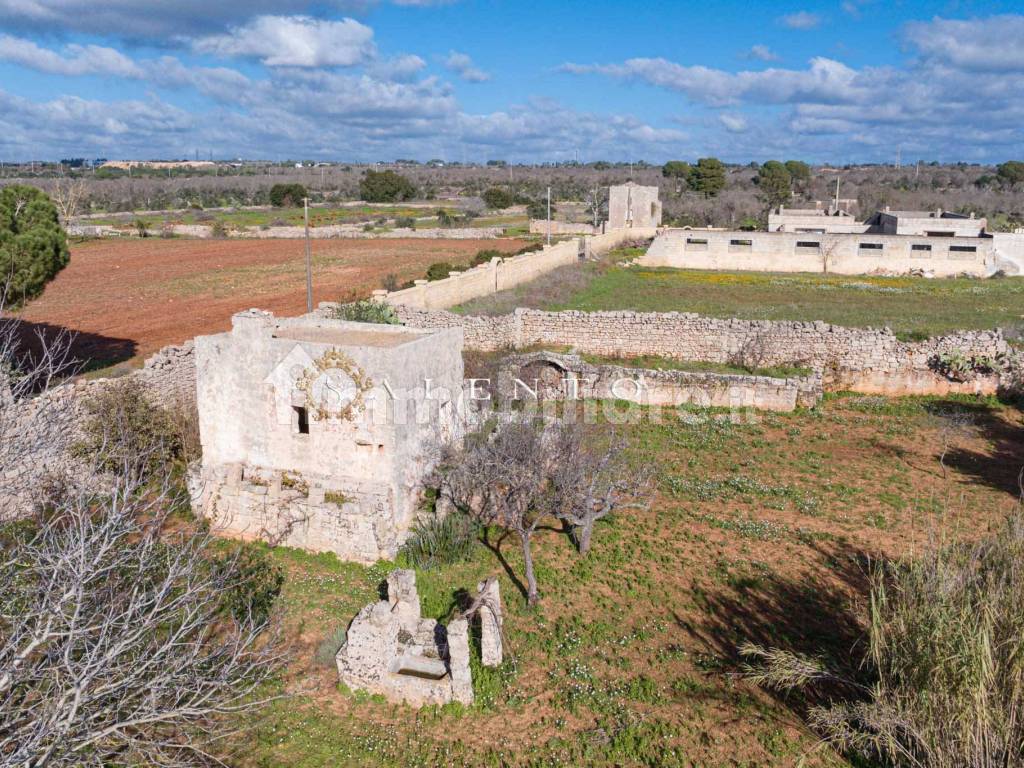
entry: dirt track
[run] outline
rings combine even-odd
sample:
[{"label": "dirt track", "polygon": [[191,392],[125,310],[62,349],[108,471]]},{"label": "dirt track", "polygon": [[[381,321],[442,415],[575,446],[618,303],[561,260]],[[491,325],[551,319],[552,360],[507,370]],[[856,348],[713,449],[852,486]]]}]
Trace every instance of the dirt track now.
[{"label": "dirt track", "polygon": [[[115,362],[149,354],[166,344],[180,343],[199,334],[227,330],[232,313],[254,306],[283,314],[298,314],[305,310],[304,250],[301,240],[262,241],[133,239],[92,241],[73,245],[70,264],[24,312],[25,320],[48,327],[63,327],[77,332],[76,355],[80,358]],[[313,241],[314,302],[362,298],[380,286],[385,274],[394,273],[400,282],[422,277],[428,265],[439,260],[465,264],[481,248],[515,251],[525,243],[515,240],[319,240]]]}]

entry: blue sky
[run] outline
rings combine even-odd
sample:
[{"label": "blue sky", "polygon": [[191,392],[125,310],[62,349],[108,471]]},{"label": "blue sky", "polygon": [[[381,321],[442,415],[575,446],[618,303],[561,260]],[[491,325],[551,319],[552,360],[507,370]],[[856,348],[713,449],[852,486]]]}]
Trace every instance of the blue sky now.
[{"label": "blue sky", "polygon": [[93,156],[124,158],[204,155],[366,161],[399,158],[541,162],[572,160],[689,159],[712,154],[733,162],[795,157],[818,162],[892,161],[899,146],[904,160],[995,162],[1024,155],[1024,6],[1019,2],[902,2],[887,0],[776,3],[706,2],[501,2],[497,0],[178,0],[0,0],[0,160]]}]

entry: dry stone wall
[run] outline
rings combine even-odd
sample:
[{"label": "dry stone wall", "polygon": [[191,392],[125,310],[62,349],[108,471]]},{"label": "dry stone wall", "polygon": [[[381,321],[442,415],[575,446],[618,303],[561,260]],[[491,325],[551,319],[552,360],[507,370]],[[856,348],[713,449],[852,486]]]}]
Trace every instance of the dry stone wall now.
[{"label": "dry stone wall", "polygon": [[569,347],[581,353],[620,357],[650,355],[679,360],[737,364],[754,367],[801,364],[823,372],[826,389],[845,389],[880,394],[993,393],[999,387],[999,376],[980,376],[968,382],[952,381],[934,372],[930,363],[938,354],[957,351],[971,357],[995,359],[1007,356],[1008,347],[1000,331],[963,331],[919,342],[901,342],[890,329],[851,328],[819,322],[759,321],[711,318],[692,313],[588,312],[571,311],[555,312],[521,309],[500,317],[471,317],[399,306],[396,311],[404,323],[416,327],[462,326],[466,348],[487,351],[522,349],[538,346]]},{"label": "dry stone wall", "polygon": [[[24,510],[40,497],[40,490],[52,477],[71,477],[80,482],[92,481],[89,470],[73,449],[83,438],[83,428],[86,417],[85,403],[103,389],[123,379],[80,379],[59,385],[36,397],[20,402],[5,402],[0,409],[0,517]],[[180,346],[165,347],[148,359],[143,368],[128,375],[142,384],[155,404],[170,408],[195,409],[195,365],[192,341]]]},{"label": "dry stone wall", "polygon": [[539,351],[505,357],[498,383],[501,396],[514,399],[525,395],[543,400],[585,399],[622,400],[650,406],[675,406],[690,404],[702,407],[743,408],[789,412],[798,407],[812,407],[820,401],[823,391],[821,373],[782,378],[762,376],[648,369],[602,364],[593,366],[577,355]]}]

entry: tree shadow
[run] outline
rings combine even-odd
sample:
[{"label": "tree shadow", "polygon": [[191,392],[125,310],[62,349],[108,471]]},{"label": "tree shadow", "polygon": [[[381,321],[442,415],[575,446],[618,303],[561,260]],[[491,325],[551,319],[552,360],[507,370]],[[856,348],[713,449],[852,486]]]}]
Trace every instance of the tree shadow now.
[{"label": "tree shadow", "polygon": [[954,447],[946,453],[944,460],[945,465],[990,487],[1010,494],[1018,498],[1022,495],[1022,472],[1024,468],[1024,413],[1017,407],[998,409],[984,403],[941,402],[935,404],[936,408],[941,408],[968,413],[972,416],[974,429],[978,435],[990,443],[992,451],[986,452],[960,447]]},{"label": "tree shadow", "polygon": [[[772,573],[759,578],[732,584],[702,596],[703,617],[695,621],[676,615],[677,626],[702,645],[726,671],[740,671],[744,660],[739,650],[746,644],[779,649],[821,659],[830,667],[858,676],[858,660],[865,649],[866,611],[857,604],[868,599],[872,558],[863,551],[851,551],[846,544],[836,544],[829,550],[814,542],[810,545],[821,568],[809,578],[795,578]],[[810,690],[804,692],[765,691],[796,713],[804,714],[809,705],[820,702]]]},{"label": "tree shadow", "polygon": [[503,531],[498,537],[496,541],[492,542],[490,530],[486,527],[484,527],[481,534],[480,541],[486,548],[492,552],[510,580],[522,595],[525,601],[528,599],[528,590],[525,584],[520,579],[503,554],[501,550],[501,546],[510,534],[508,531]]},{"label": "tree shadow", "polygon": [[132,358],[137,354],[137,343],[133,340],[106,336],[99,334],[71,329],[43,322],[30,322],[18,318],[16,331],[19,343],[19,352],[29,357],[38,358],[47,348],[64,344],[69,345],[68,357],[73,373],[81,373],[103,368],[123,362]]}]

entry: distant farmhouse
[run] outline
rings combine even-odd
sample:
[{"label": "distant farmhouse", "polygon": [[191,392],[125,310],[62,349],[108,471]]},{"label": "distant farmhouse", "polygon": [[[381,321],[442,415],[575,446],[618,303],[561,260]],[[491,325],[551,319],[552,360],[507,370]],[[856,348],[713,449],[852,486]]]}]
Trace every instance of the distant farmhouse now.
[{"label": "distant farmhouse", "polygon": [[840,204],[817,204],[815,208],[794,209],[781,206],[769,214],[766,232],[683,229],[668,229],[658,236],[641,261],[641,265],[700,269],[796,272],[830,272],[840,274],[919,274],[936,277],[963,275],[986,277],[998,272],[1015,275],[1024,273],[1024,234],[987,233],[987,219],[946,211],[895,211],[887,207],[860,222]]}]

